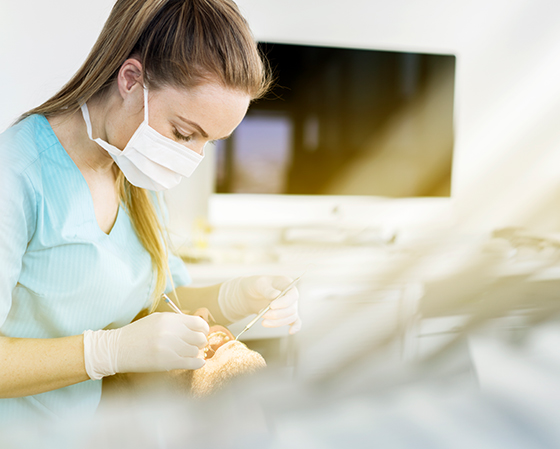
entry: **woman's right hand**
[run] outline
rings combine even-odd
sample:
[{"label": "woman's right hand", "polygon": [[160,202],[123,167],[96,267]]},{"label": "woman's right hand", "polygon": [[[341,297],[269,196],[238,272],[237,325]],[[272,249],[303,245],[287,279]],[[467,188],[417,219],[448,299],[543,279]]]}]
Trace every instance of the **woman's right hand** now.
[{"label": "woman's right hand", "polygon": [[199,369],[206,363],[199,356],[199,350],[206,346],[209,329],[208,324],[200,317],[170,313],[154,313],[119,329],[110,330],[88,331],[84,332],[84,354],[86,370],[91,379],[97,379],[118,373],[135,372],[150,372],[167,371],[175,369]]}]

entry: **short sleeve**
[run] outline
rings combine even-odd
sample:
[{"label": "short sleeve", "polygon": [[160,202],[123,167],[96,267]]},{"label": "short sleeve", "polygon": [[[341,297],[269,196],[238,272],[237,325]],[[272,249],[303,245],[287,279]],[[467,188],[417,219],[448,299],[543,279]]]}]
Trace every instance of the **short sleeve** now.
[{"label": "short sleeve", "polygon": [[22,267],[22,260],[35,229],[36,215],[36,202],[35,193],[31,183],[25,172],[19,173],[13,170],[9,164],[0,164],[0,293],[0,329],[4,323],[12,305],[12,292],[18,281]]}]

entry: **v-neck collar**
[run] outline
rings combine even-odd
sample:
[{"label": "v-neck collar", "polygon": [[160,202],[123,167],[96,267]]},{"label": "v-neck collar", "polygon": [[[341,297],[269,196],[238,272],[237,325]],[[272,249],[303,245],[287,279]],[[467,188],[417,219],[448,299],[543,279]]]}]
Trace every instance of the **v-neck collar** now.
[{"label": "v-neck collar", "polygon": [[88,204],[83,207],[84,213],[88,215],[89,219],[92,223],[96,233],[107,238],[114,237],[118,230],[118,224],[122,221],[121,216],[124,212],[121,204],[119,203],[116,217],[112,227],[111,228],[108,233],[102,230],[98,223],[94,208],[93,199],[89,186],[82,173],[74,161],[62,145],[47,118],[42,115],[36,116],[42,121],[45,128],[53,139],[54,147],[56,147],[62,160],[66,163],[76,178],[80,179],[79,183],[85,191],[88,198]]}]

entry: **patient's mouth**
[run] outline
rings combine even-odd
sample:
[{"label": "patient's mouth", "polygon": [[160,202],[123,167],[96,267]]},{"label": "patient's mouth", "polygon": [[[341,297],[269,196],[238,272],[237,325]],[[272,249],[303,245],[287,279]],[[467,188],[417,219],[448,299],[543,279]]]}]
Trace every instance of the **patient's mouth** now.
[{"label": "patient's mouth", "polygon": [[208,359],[212,358],[218,349],[225,344],[235,339],[231,333],[228,329],[222,326],[217,325],[211,327],[208,336],[208,345],[204,349],[204,358]]}]

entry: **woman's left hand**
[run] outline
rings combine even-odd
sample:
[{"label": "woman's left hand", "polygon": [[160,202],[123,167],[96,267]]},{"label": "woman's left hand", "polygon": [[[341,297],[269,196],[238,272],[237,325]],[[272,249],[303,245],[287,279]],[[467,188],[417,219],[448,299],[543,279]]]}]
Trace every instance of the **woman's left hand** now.
[{"label": "woman's left hand", "polygon": [[290,335],[298,332],[301,328],[301,322],[298,312],[298,306],[299,292],[294,285],[282,298],[274,299],[293,281],[289,277],[281,276],[251,276],[237,278],[224,282],[220,288],[218,300],[224,316],[234,322],[253,314],[257,313],[270,304],[270,309],[263,317],[263,327],[278,327],[290,324]]}]

